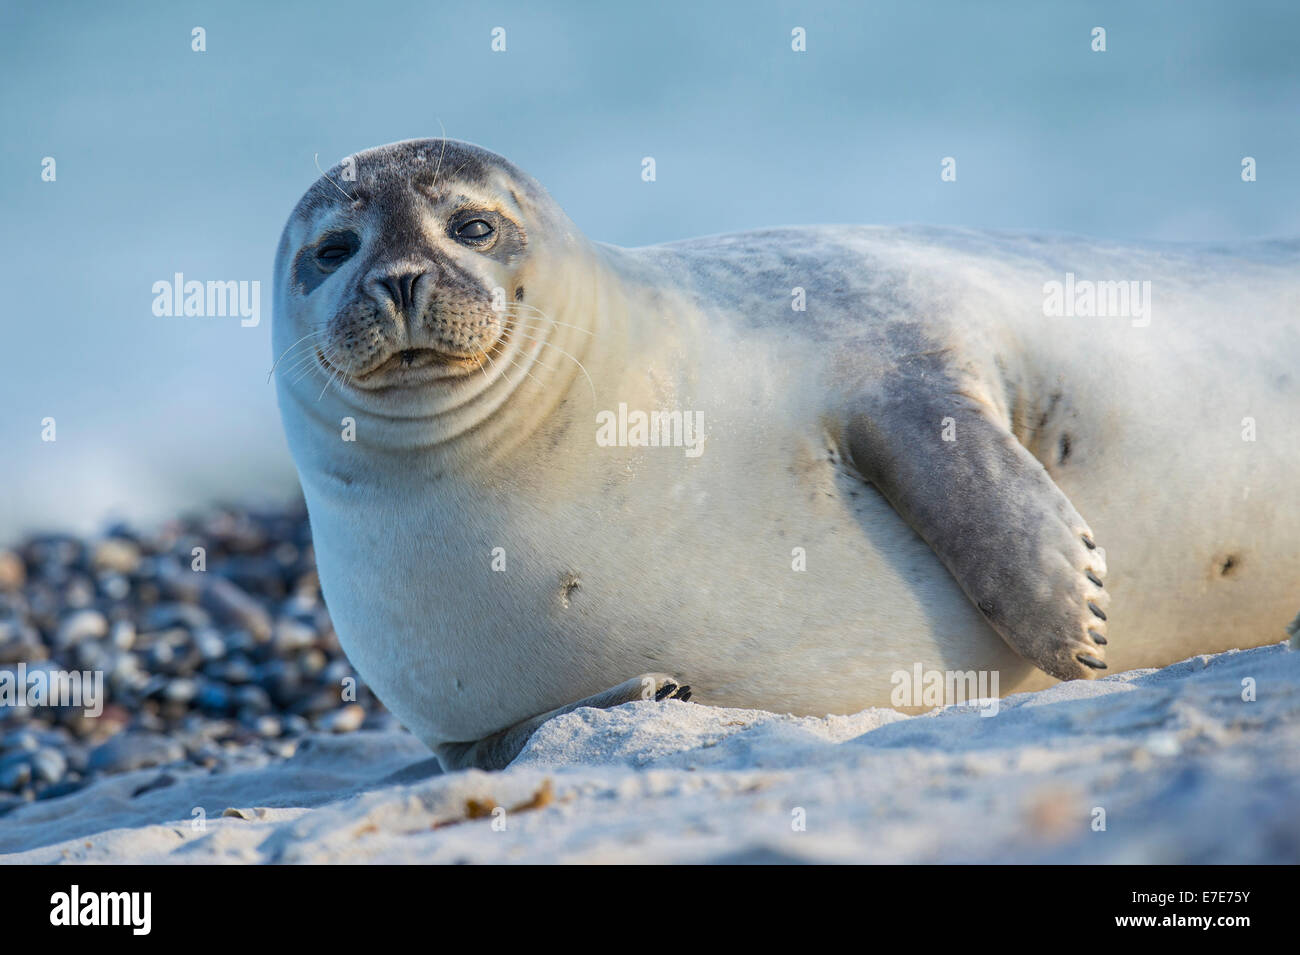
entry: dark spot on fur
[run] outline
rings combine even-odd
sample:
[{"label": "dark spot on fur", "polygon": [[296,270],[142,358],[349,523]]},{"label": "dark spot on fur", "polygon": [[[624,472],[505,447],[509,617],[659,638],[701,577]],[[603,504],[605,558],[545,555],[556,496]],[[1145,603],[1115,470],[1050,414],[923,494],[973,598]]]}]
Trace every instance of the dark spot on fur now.
[{"label": "dark spot on fur", "polygon": [[1061,393],[1055,392],[1049,398],[1049,402],[1048,406],[1043,412],[1040,417],[1038,426],[1039,430],[1044,428],[1054,412],[1062,397]]},{"label": "dark spot on fur", "polygon": [[562,576],[559,594],[562,605],[567,609],[570,605],[570,599],[575,592],[580,588],[580,578],[575,574],[569,573]]},{"label": "dark spot on fur", "polygon": [[1071,453],[1071,439],[1069,433],[1062,433],[1059,444],[1059,457],[1058,464],[1065,464]]},{"label": "dark spot on fur", "polygon": [[1219,568],[1219,575],[1222,577],[1228,577],[1238,570],[1240,563],[1240,559],[1237,555],[1229,554],[1221,562]]},{"label": "dark spot on fur", "polygon": [[522,302],[524,298],[524,288],[521,284],[521,286],[517,287],[514,293],[514,298],[516,302]]}]

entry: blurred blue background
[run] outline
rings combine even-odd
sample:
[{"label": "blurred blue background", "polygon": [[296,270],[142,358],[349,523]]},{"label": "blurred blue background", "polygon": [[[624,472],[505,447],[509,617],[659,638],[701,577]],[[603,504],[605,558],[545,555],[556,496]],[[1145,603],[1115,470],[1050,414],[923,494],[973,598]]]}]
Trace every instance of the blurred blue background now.
[{"label": "blurred blue background", "polygon": [[[499,151],[539,178],[591,238],[630,246],[767,225],[826,222],[951,224],[1077,232],[1109,237],[1200,240],[1300,234],[1300,72],[1295,51],[1300,5],[1292,2],[910,2],[554,3],[420,2],[5,4],[0,12],[0,245],[3,285],[0,544],[24,529],[91,529],[113,515],[149,521],[217,497],[290,497],[296,487],[268,382],[272,260],[284,218],[322,167],[362,147],[446,133]],[[191,278],[262,282],[262,325],[244,329],[237,318],[155,318],[151,285],[179,271]],[[958,182],[940,182],[941,157],[957,157]],[[1258,159],[1258,182],[1241,182],[1241,157]],[[640,180],[641,157],[656,157],[658,181]],[[57,419],[57,441],[41,442],[41,418]],[[1092,27],[1106,27],[1107,52],[1091,51]],[[806,28],[807,53],[790,50],[793,27]],[[507,52],[491,52],[491,30],[505,27]],[[206,29],[206,53],[190,50],[193,27]],[[41,181],[43,157],[56,158],[57,181]]]}]

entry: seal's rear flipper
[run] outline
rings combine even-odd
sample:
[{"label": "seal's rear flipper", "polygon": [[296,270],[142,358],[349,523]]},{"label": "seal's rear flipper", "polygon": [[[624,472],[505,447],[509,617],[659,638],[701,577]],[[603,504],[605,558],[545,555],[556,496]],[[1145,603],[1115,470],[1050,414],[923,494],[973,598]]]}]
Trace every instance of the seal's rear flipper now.
[{"label": "seal's rear flipper", "polygon": [[640,700],[664,701],[670,699],[689,701],[692,688],[665,674],[649,673],[629,680],[599,694],[577,701],[525,720],[480,740],[469,742],[442,743],[432,747],[444,771],[474,768],[489,770],[504,769],[521,751],[533,733],[546,721],[583,707],[606,708]]},{"label": "seal's rear flipper", "polygon": [[1089,678],[1104,668],[1107,595],[1102,586],[1106,558],[1084,521],[1044,468],[973,394],[978,392],[958,384],[959,376],[944,372],[892,383],[859,399],[844,422],[849,455],[860,474],[875,485],[936,553],[986,619],[1015,651],[1058,679]]}]

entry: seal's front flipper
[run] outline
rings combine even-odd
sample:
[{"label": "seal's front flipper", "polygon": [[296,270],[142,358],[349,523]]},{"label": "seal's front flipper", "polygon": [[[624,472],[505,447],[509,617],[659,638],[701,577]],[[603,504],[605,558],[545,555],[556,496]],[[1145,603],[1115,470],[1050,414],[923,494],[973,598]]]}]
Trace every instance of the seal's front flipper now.
[{"label": "seal's front flipper", "polygon": [[626,681],[606,691],[527,719],[483,739],[470,742],[444,743],[433,747],[439,762],[445,771],[472,768],[491,770],[504,769],[521,751],[533,733],[546,721],[583,707],[606,708],[640,700],[663,701],[669,699],[689,701],[692,688],[662,673],[649,673]]},{"label": "seal's front flipper", "polygon": [[851,461],[932,548],[990,624],[1014,650],[1058,679],[1088,678],[1103,670],[1108,596],[1102,586],[1106,558],[1087,525],[1043,467],[981,403],[942,373],[928,380],[913,379],[861,400],[845,423]]}]

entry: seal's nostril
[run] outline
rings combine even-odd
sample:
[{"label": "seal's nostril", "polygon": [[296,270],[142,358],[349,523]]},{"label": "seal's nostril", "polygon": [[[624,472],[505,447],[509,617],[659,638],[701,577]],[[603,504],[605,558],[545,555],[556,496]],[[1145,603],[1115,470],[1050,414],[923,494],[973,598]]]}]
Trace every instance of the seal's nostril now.
[{"label": "seal's nostril", "polygon": [[380,279],[380,283],[399,310],[408,311],[413,307],[416,285],[422,273],[416,272],[411,273],[391,274]]}]

